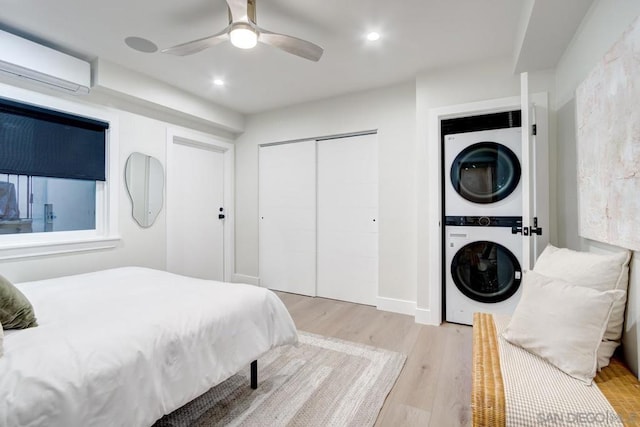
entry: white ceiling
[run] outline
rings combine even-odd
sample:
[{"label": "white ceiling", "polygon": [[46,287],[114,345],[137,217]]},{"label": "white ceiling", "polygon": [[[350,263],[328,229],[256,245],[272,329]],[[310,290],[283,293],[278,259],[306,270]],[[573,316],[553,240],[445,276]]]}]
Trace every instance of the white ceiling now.
[{"label": "white ceiling", "polygon": [[[539,14],[532,13],[533,4],[546,3],[546,16],[554,11],[548,7],[558,0],[361,0],[257,0],[257,22],[263,28],[309,40],[325,48],[324,56],[317,64],[264,45],[246,52],[225,43],[188,57],[179,57],[158,53],[142,53],[125,46],[124,39],[130,35],[151,40],[163,48],[213,34],[224,28],[228,22],[226,3],[222,0],[54,0],[0,0],[0,28],[88,60],[102,58],[159,79],[216,103],[242,113],[253,113],[279,107],[409,80],[420,71],[491,58],[512,57],[515,65],[524,61],[533,68],[530,57],[526,62],[522,56],[540,49],[540,44],[528,35],[525,26]],[[553,45],[561,54],[586,11],[586,7],[562,7],[558,13],[566,15],[571,19],[556,17],[550,25],[564,27],[564,37]],[[366,42],[364,35],[373,30],[380,32],[382,39],[376,43]],[[222,78],[227,82],[223,88],[212,85],[213,78]],[[592,0],[562,0],[588,7]],[[516,41],[523,33],[526,40],[518,47]],[[536,27],[548,32],[548,26],[539,22]]]}]

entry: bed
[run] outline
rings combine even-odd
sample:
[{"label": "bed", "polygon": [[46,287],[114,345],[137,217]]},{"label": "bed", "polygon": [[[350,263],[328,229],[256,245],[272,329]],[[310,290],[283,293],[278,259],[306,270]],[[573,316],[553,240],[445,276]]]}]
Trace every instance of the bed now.
[{"label": "bed", "polygon": [[473,327],[472,422],[475,427],[559,425],[584,425],[635,426],[640,425],[640,382],[620,361],[614,358],[609,365],[597,373],[592,386],[588,386],[568,376],[544,360],[506,342],[499,334],[508,323],[509,317],[484,313],[475,313]]},{"label": "bed", "polygon": [[33,305],[40,326],[28,329],[4,331],[4,355],[0,360],[0,426],[79,426],[148,426],[248,366],[271,348],[297,342],[296,328],[283,303],[271,291],[254,286],[189,278],[161,271],[137,267],[125,267],[98,272],[25,283],[17,285]]}]

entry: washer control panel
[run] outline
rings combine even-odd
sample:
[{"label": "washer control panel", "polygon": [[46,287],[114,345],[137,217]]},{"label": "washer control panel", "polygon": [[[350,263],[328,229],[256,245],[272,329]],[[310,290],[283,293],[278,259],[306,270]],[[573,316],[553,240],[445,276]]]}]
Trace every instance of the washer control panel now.
[{"label": "washer control panel", "polygon": [[445,225],[450,226],[474,226],[497,227],[507,227],[522,226],[522,216],[446,216],[445,219]]}]

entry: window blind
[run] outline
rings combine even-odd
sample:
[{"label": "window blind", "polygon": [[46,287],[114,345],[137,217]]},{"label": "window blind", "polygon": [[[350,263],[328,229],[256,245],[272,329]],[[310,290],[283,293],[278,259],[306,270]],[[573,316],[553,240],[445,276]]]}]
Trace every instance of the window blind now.
[{"label": "window blind", "polygon": [[0,173],[101,181],[105,181],[105,157],[106,131],[110,125],[105,122],[2,99],[0,99]]}]

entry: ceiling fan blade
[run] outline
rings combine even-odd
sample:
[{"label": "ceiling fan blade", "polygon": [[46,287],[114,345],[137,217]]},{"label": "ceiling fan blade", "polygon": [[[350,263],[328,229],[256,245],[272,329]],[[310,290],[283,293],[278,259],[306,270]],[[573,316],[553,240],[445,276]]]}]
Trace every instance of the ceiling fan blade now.
[{"label": "ceiling fan blade", "polygon": [[323,48],[310,42],[291,36],[275,33],[261,29],[259,29],[259,41],[263,43],[271,45],[287,52],[309,60],[317,62],[322,57],[324,50]]},{"label": "ceiling fan blade", "polygon": [[222,31],[214,35],[181,44],[161,50],[161,52],[180,56],[184,56],[196,53],[225,41],[229,39],[228,33],[229,26]]},{"label": "ceiling fan blade", "polygon": [[231,17],[233,22],[242,21],[248,21],[248,0],[226,0],[228,6],[231,13]]}]

